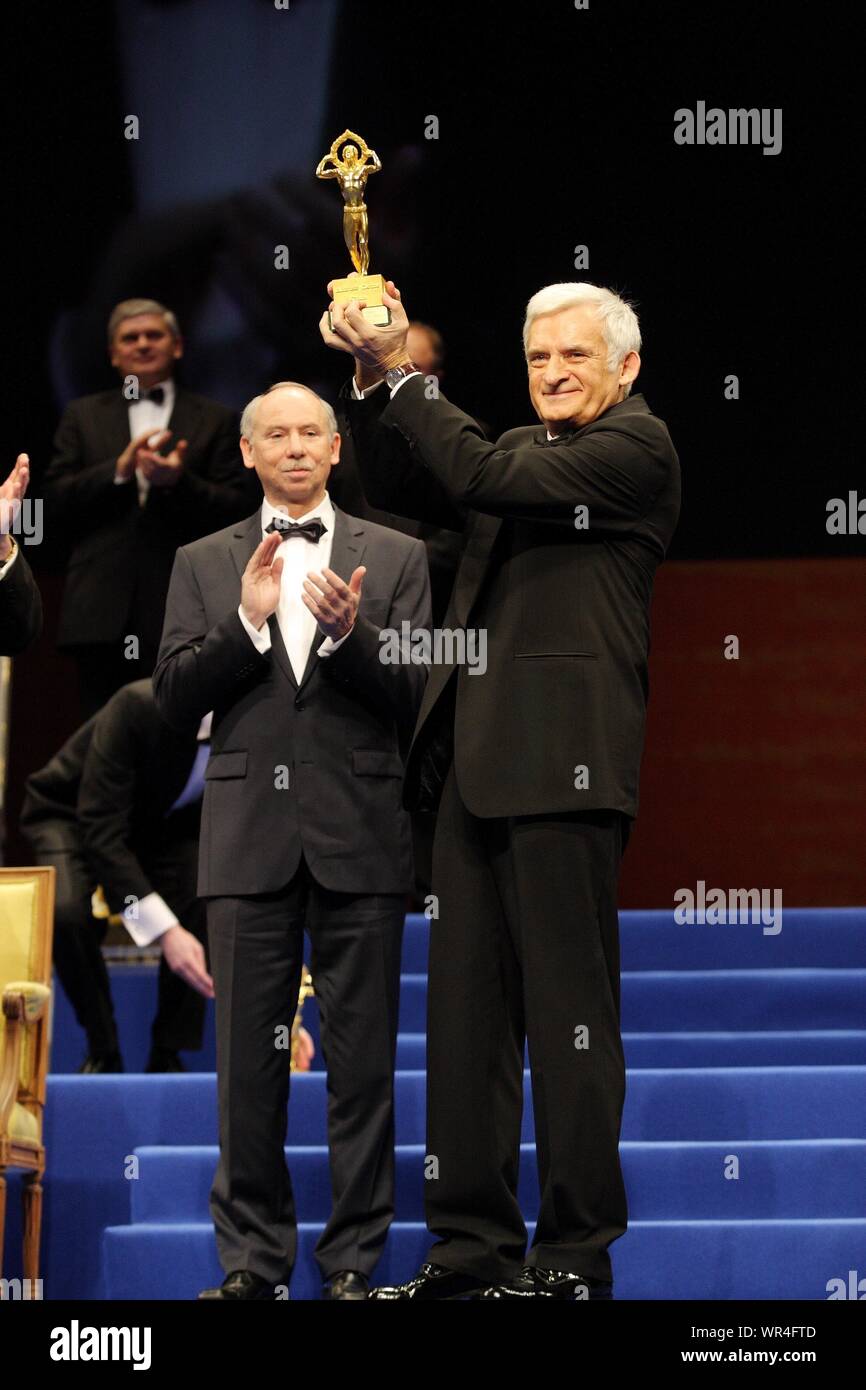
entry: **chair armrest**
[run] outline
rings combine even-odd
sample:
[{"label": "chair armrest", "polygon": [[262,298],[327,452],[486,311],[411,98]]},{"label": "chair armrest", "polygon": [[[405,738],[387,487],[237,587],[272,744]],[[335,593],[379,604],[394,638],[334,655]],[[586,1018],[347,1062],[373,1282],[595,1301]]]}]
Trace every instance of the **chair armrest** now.
[{"label": "chair armrest", "polygon": [[47,1009],[52,992],[47,984],[39,984],[34,980],[10,980],[3,992],[3,1012],[7,1019],[17,1019],[24,1023],[36,1023]]},{"label": "chair armrest", "polygon": [[45,1013],[51,996],[51,988],[41,983],[29,981],[9,982],[2,991],[2,1012],[6,1019],[5,1042],[0,1059],[0,1135],[6,1132],[10,1115],[18,1095],[22,1029],[32,1025],[39,1021]]},{"label": "chair armrest", "polygon": [[34,1023],[40,1019],[46,1011],[51,995],[50,987],[40,983],[31,981],[15,981],[7,984],[4,988],[2,998],[2,1012],[7,1019],[23,1021],[27,1025]]}]

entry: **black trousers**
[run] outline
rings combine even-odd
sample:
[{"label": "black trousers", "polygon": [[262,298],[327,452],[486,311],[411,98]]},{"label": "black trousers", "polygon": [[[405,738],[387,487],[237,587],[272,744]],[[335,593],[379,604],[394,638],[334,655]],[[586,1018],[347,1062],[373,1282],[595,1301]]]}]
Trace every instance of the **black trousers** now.
[{"label": "black trousers", "polygon": [[[46,825],[33,860],[40,865],[55,865],[56,887],[53,961],[59,980],[87,1037],[89,1053],[102,1055],[118,1049],[118,1036],[108,973],[101,950],[107,927],[92,917],[91,894],[96,885],[84,854],[66,838],[52,850]],[[176,1051],[201,1049],[206,1000],[172,971],[163,958],[158,971],[157,1006],[151,1032],[152,1046]],[[197,842],[172,848],[172,856],[158,882],[152,877],[154,886],[176,912],[182,924],[205,944],[206,928],[204,905],[194,897]]]},{"label": "black trousers", "polygon": [[[471,815],[461,801],[452,767],[446,780],[438,816],[433,861],[433,887],[440,915],[430,926],[427,1064],[428,1110],[426,1209],[429,1231],[440,1240],[431,1248],[430,1261],[494,1282],[511,1277],[526,1263],[601,1279],[612,1277],[608,1246],[627,1229],[627,1206],[618,1149],[625,1084],[625,1066],[620,1031],[619,949],[616,901],[618,871],[629,822],[616,811],[482,820]],[[526,1228],[516,1199],[526,1038],[529,1050],[541,1201],[534,1243],[526,1256]]]},{"label": "black trousers", "polygon": [[290,1082],[290,1048],[285,1045],[296,1009],[302,965],[304,928],[311,939],[311,971],[319,1009],[322,1050],[328,1077],[328,1135],[333,1211],[314,1253],[325,1280],[343,1268],[369,1273],[379,1257],[393,1215],[394,1159],[393,1093],[404,904],[403,895],[353,895],[326,890],[315,881],[303,859],[291,883],[278,893],[208,900],[208,926],[216,1005],[220,1156],[210,1202],[220,1260],[225,1271],[248,1270],[275,1284],[288,1282],[296,1258],[297,1219],[292,1185],[284,1154]]}]

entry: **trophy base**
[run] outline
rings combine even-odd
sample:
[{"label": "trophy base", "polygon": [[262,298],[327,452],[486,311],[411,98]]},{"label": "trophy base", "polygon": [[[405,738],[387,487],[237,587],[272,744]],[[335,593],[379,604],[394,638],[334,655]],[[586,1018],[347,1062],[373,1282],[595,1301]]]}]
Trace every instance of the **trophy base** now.
[{"label": "trophy base", "polygon": [[[369,275],[364,277],[338,279],[333,281],[333,299],[336,304],[344,305],[354,300],[364,300],[366,306],[361,310],[363,317],[376,326],[387,326],[391,321],[391,314],[389,309],[383,302],[385,283],[383,275]],[[328,313],[329,327],[333,330],[330,309]]]}]

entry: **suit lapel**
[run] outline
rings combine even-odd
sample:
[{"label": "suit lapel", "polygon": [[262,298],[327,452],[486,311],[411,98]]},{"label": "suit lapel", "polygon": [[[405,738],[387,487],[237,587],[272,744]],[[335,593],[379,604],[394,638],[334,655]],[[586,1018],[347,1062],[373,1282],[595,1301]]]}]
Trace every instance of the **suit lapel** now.
[{"label": "suit lapel", "polygon": [[182,388],[176,387],[174,406],[167,427],[173,433],[168,445],[169,449],[173,448],[180,439],[185,439],[191,444],[197,430],[200,412],[198,406],[192,402],[188,394]]},{"label": "suit lapel", "polygon": [[129,402],[124,398],[123,391],[119,388],[104,394],[104,409],[102,419],[103,442],[104,457],[117,457],[130,444],[130,432],[128,406]]},{"label": "suit lapel", "polygon": [[454,596],[455,615],[459,625],[464,628],[468,623],[472,608],[487,575],[493,547],[502,525],[502,519],[483,514],[477,513],[475,523],[467,540],[455,583]]},{"label": "suit lapel", "polygon": [[281,668],[294,688],[298,689],[298,683],[286,649],[276,613],[272,613],[267,620],[275,656]]},{"label": "suit lapel", "polygon": [[[362,521],[343,512],[334,505],[335,527],[330,559],[328,567],[348,583],[352,573],[361,563],[366,546],[365,526]],[[302,690],[311,677],[318,663],[318,651],[325,639],[325,635],[317,627],[310,649],[304,672],[298,689]]]}]

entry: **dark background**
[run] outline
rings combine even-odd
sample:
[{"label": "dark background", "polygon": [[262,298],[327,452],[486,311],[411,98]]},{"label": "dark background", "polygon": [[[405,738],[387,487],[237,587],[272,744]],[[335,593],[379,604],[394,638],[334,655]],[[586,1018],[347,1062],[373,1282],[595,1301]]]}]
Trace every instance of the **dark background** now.
[{"label": "dark background", "polygon": [[[265,369],[336,388],[345,368],[318,341],[316,323],[328,277],[347,270],[337,190],[313,178],[315,162],[346,124],[358,130],[382,157],[383,171],[368,183],[373,268],[398,277],[409,312],[441,327],[450,350],[445,391],[499,430],[531,419],[519,338],[525,300],[544,283],[583,278],[618,288],[636,301],[645,340],[639,388],[670,426],[684,467],[685,505],[673,557],[854,554],[860,542],[826,535],[826,501],[856,486],[863,473],[851,426],[861,381],[856,311],[862,227],[853,221],[863,124],[853,85],[857,47],[845,7],[769,3],[685,4],[592,0],[586,12],[563,0],[516,6],[490,3],[293,0],[289,12],[253,0],[120,0],[117,5],[90,2],[73,6],[19,6],[6,13],[15,116],[7,186],[18,233],[7,289],[12,298],[3,433],[7,463],[23,447],[33,456],[35,497],[61,400],[111,383],[103,346],[104,319],[114,300],[131,293],[164,297],[179,311],[188,338],[187,385],[230,399],[233,380],[254,377],[256,351]],[[312,164],[214,198],[195,197],[196,165],[238,155],[251,131],[219,119],[219,92],[239,89],[258,144],[286,145],[289,120],[319,130]],[[188,48],[163,88],[159,60],[149,69],[148,86],[166,118],[216,92],[192,143],[177,151],[143,122],[139,142],[126,141],[132,13],[155,37],[187,35]],[[783,151],[774,157],[753,146],[682,147],[673,143],[674,111],[702,99],[711,106],[783,108]],[[196,314],[214,278],[248,326],[233,364],[196,356]],[[315,101],[298,110],[293,90],[305,57],[297,27],[317,12],[329,32],[328,78]],[[188,160],[190,200],[155,211],[135,207],[137,163],[173,189],[187,186],[176,160]],[[290,246],[291,270],[273,270],[273,245]],[[740,401],[723,399],[727,373],[740,377]],[[589,270],[574,270],[573,246],[589,246]],[[440,139],[424,139],[425,116],[439,116]],[[235,40],[215,32],[224,11]],[[266,50],[270,80],[254,80]]]}]

